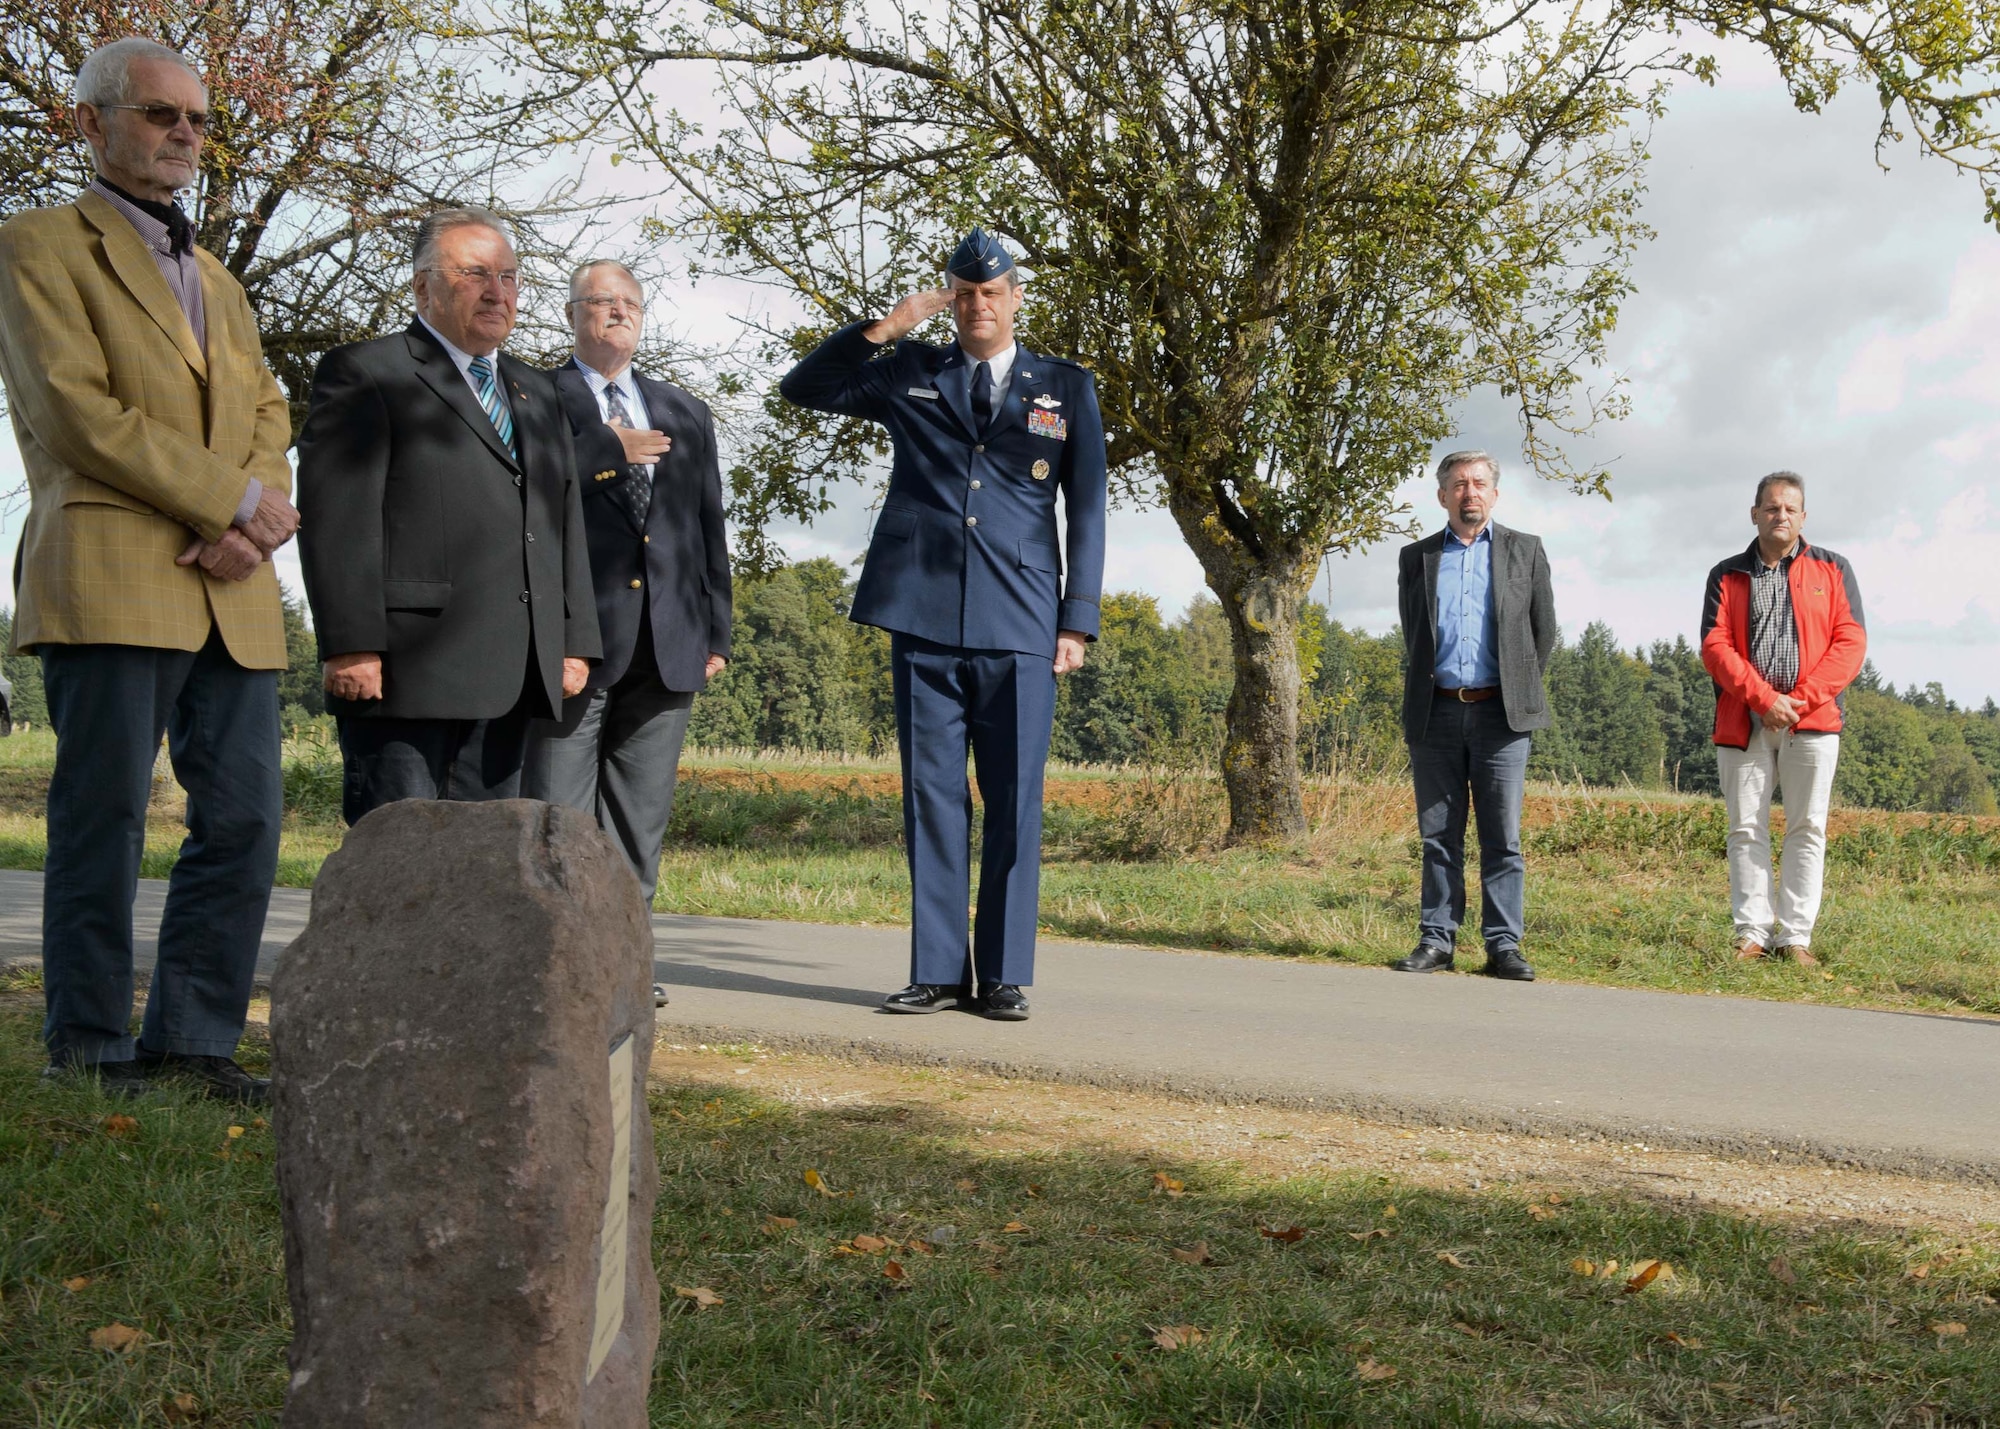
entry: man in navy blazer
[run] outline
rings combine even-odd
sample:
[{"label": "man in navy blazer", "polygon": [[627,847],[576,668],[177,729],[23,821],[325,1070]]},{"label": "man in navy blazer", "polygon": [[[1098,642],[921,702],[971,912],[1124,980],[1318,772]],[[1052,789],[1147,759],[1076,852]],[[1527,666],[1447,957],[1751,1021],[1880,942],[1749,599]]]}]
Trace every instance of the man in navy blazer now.
[{"label": "man in navy blazer", "polygon": [[631,364],[643,330],[644,294],[632,271],[616,261],[599,260],[582,265],[572,274],[567,312],[575,339],[573,359],[554,374],[576,454],[602,652],[581,692],[565,700],[559,717],[532,726],[523,778],[523,794],[590,812],[629,860],[650,907],[693,696],[725,665],[731,648],[732,590],[714,426],[708,406],[673,384],[642,375]]},{"label": "man in navy blazer", "polygon": [[[1018,347],[1013,330],[1023,291],[1012,258],[997,241],[975,228],[948,262],[948,288],[906,296],[885,319],[853,323],[834,333],[782,379],[780,393],[801,407],[883,423],[895,450],[890,478],[850,617],[890,631],[913,905],[911,985],[884,1000],[890,1012],[927,1012],[967,1000],[992,1019],[1025,1020],[1037,927],[1043,774],[1052,731],[1056,677],[1082,665],[1086,643],[1098,635],[1106,508],[1105,445],[1092,377],[1080,365]],[[967,960],[971,795],[964,772],[970,748],[984,805],[981,889]],[[958,340],[948,348],[906,338],[919,324],[950,308]],[[1056,493],[1063,497],[1068,561],[1059,546]]]}]

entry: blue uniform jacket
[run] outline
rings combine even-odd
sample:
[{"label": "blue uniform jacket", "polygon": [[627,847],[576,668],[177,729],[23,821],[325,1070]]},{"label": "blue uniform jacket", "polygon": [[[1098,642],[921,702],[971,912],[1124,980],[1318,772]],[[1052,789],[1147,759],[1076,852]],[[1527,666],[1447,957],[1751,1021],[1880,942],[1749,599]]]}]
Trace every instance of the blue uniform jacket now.
[{"label": "blue uniform jacket", "polygon": [[[1019,348],[1005,395],[984,438],[975,433],[970,392],[974,363],[959,349],[906,339],[879,359],[862,322],[837,330],[779,383],[784,398],[809,409],[881,422],[892,436],[894,456],[887,495],[877,521],[851,613],[853,620],[950,646],[1053,655],[1059,629],[1097,637],[1105,539],[1106,489],[1105,445],[1092,377],[1074,363]],[[1063,493],[1068,561],[1061,558],[1055,509],[1057,490]]]}]

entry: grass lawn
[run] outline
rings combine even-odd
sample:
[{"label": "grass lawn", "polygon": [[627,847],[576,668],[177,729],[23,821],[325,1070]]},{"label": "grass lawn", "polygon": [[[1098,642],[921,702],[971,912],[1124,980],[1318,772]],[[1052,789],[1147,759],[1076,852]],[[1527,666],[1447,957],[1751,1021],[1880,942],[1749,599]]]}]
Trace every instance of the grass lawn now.
[{"label": "grass lawn", "polygon": [[[1525,815],[1529,876],[1526,951],[1544,978],[1826,1003],[2000,1015],[2000,821],[1846,811],[1836,814],[1823,912],[1814,945],[1821,971],[1732,959],[1720,803],[1707,798],[1533,787]],[[1049,778],[1041,916],[1046,935],[1383,965],[1414,944],[1418,891],[1413,809],[1403,784],[1316,782],[1308,787],[1311,833],[1297,846],[1280,850],[1220,849],[1227,808],[1217,780],[1195,774],[1056,769]],[[894,765],[765,755],[692,754],[685,765],[656,906],[669,913],[907,925],[909,899]],[[323,740],[305,739],[287,750],[287,819],[279,882],[305,887],[340,839],[338,754]],[[40,868],[45,849],[41,815],[54,743],[40,731],[0,741],[0,867]],[[146,872],[163,877],[179,844],[179,793],[163,775],[147,837]],[[1464,964],[1480,961],[1474,937]]]},{"label": "grass lawn", "polygon": [[[669,1304],[653,1388],[655,1426],[868,1426],[1563,1425],[1986,1426],[2000,1413],[2000,1227],[1899,1229],[1854,1220],[1827,1228],[1604,1189],[1495,1178],[1476,1191],[1401,1173],[1364,1153],[1293,1175],[1233,1157],[1140,1149],[1070,1128],[1060,1116],[1028,1129],[1026,1103],[987,1083],[940,1081],[922,1098],[838,1093],[840,1069],[822,1072],[818,1094],[782,1094],[793,1073],[745,1048],[658,1058],[652,1107],[662,1178],[654,1251]],[[122,1106],[37,1085],[36,997],[22,991],[0,999],[0,1422],[10,1426],[277,1425],[288,1335],[270,1129],[206,1103],[169,1096]],[[141,1336],[122,1352],[92,1345],[117,1325]],[[1639,1289],[1632,1273],[1654,1259],[1671,1267]]]}]

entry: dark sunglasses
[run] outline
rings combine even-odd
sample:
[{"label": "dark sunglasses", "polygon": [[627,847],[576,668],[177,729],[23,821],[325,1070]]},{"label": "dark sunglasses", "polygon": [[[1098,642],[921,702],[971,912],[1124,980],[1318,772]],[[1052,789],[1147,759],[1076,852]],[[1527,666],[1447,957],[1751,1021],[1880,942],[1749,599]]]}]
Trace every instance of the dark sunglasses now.
[{"label": "dark sunglasses", "polygon": [[152,126],[162,130],[173,130],[184,118],[195,133],[205,134],[210,118],[208,112],[184,110],[176,106],[162,103],[146,104],[117,103],[98,106],[103,109],[121,109],[141,113]]}]

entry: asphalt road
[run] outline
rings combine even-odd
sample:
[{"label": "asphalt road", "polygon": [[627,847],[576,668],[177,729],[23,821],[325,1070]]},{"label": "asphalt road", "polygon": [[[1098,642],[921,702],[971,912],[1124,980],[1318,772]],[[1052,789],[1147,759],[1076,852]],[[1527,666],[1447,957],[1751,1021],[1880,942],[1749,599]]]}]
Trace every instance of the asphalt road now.
[{"label": "asphalt road", "polygon": [[[1044,940],[1030,1022],[1004,1025],[959,1012],[897,1017],[875,1010],[881,995],[905,981],[908,933],[894,929],[656,915],[656,977],[672,990],[659,1025],[673,1041],[735,1041],[1231,1100],[1314,1105],[1414,1123],[1595,1136],[1763,1156],[1808,1157],[1879,1169],[2000,1181],[2000,1020],[1853,1010],[1540,982],[1514,985],[1466,975],[1410,976],[1374,969]],[[39,957],[40,875],[0,870],[0,961]],[[266,974],[307,919],[309,893],[275,890],[260,969]],[[141,965],[149,965],[165,884],[142,883],[136,913]]]}]

